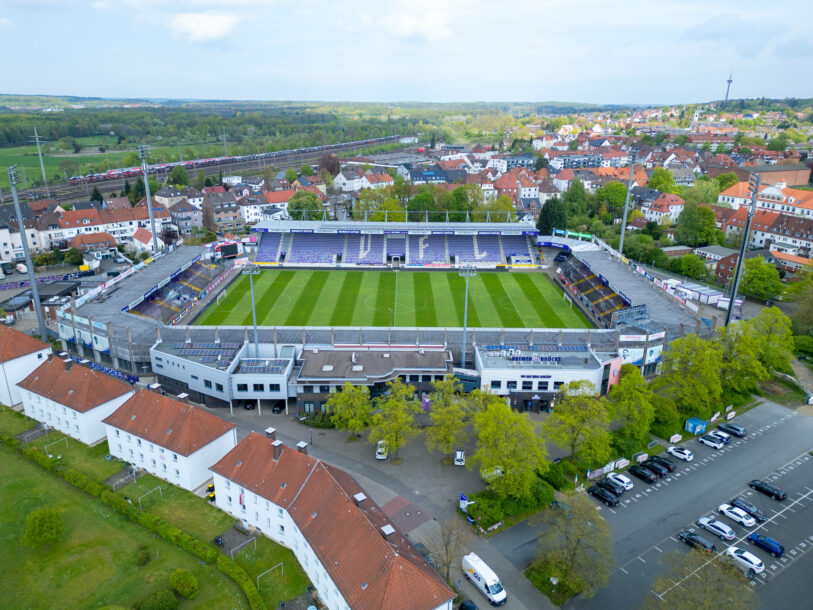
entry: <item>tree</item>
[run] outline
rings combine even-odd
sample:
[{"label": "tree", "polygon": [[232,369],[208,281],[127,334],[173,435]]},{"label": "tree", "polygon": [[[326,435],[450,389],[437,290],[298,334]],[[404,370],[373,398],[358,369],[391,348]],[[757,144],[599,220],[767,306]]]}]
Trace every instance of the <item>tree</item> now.
[{"label": "tree", "polygon": [[198,169],[196,180],[194,185],[198,190],[202,190],[205,186],[205,174],[203,169]]},{"label": "tree", "polygon": [[348,381],[342,386],[341,390],[330,395],[326,404],[326,410],[330,415],[331,421],[337,429],[346,429],[352,435],[360,436],[361,432],[369,425],[372,417],[372,407],[369,396],[369,387],[362,385],[355,385]]},{"label": "tree", "polygon": [[654,420],[655,413],[652,401],[653,393],[646,380],[637,366],[626,364],[621,367],[621,374],[619,384],[612,387],[609,394],[609,402],[612,418],[622,425],[619,435],[624,442],[632,444],[640,444],[648,441],[650,428]]},{"label": "tree", "polygon": [[178,606],[178,600],[172,592],[166,589],[159,589],[147,598],[138,606],[140,610],[175,610]]},{"label": "tree", "polygon": [[666,169],[661,167],[658,167],[653,170],[647,185],[648,187],[664,193],[677,193],[677,186],[675,182],[674,175]]},{"label": "tree", "polygon": [[338,157],[335,155],[326,153],[319,158],[319,166],[320,174],[322,171],[326,171],[332,176],[336,176],[340,170],[340,163]]},{"label": "tree", "polygon": [[66,264],[78,266],[84,264],[83,256],[81,251],[74,247],[71,247],[66,253],[63,260]]},{"label": "tree", "polygon": [[671,259],[669,263],[669,269],[674,272],[681,274],[694,279],[702,279],[708,276],[709,272],[704,259],[693,253],[689,253],[679,257]]},{"label": "tree", "polygon": [[538,474],[544,474],[548,468],[544,439],[537,434],[537,427],[526,413],[519,413],[506,404],[505,399],[494,400],[486,398],[481,393],[476,400],[484,400],[484,409],[474,413],[474,426],[477,437],[477,450],[470,460],[479,467],[481,475],[499,469],[503,475],[493,478],[489,483],[493,492],[500,496],[521,499],[526,498],[530,495]]},{"label": "tree", "polygon": [[103,201],[103,197],[98,188],[98,187],[94,186],[90,197],[90,201],[104,202]]},{"label": "tree", "polygon": [[458,565],[471,539],[471,529],[462,525],[461,518],[451,518],[440,523],[434,535],[425,541],[426,547],[433,559],[435,567],[444,578],[446,582],[451,582],[451,569],[452,565]]},{"label": "tree", "polygon": [[317,197],[314,193],[307,191],[297,191],[290,199],[288,205],[288,213],[293,220],[304,220],[306,217],[313,218],[314,214],[319,214],[322,205]]},{"label": "tree", "polygon": [[551,197],[543,206],[540,211],[536,226],[540,235],[553,235],[553,228],[566,229],[567,225],[567,210],[563,201],[557,197]]},{"label": "tree", "polygon": [[761,257],[754,257],[745,260],[741,284],[741,289],[744,294],[763,300],[767,300],[772,298],[779,294],[782,290],[782,285],[779,273],[776,268]]},{"label": "tree", "polygon": [[388,393],[379,398],[377,402],[377,411],[372,418],[369,440],[374,444],[381,440],[385,441],[391,451],[397,458],[398,450],[418,434],[414,419],[421,409],[417,402],[411,398],[415,391],[414,386],[403,384],[399,377],[387,383]]},{"label": "tree", "polygon": [[746,322],[753,332],[759,344],[759,360],[768,372],[780,371],[784,372],[790,370],[790,358],[793,352],[794,345],[790,319],[775,306],[768,308],[763,308],[758,316]]},{"label": "tree", "polygon": [[627,189],[625,185],[619,182],[612,181],[608,183],[599,189],[597,193],[597,197],[600,202],[607,202],[608,209],[616,211],[622,210],[625,203]]},{"label": "tree", "polygon": [[181,165],[175,165],[172,169],[167,179],[168,184],[172,184],[179,188],[187,186],[190,184],[190,178],[187,169]]},{"label": "tree", "polygon": [[656,383],[658,388],[663,388],[672,399],[681,413],[688,417],[695,416],[706,419],[713,413],[721,398],[722,390],[720,376],[722,349],[719,344],[704,340],[693,333],[672,341],[664,356],[663,373]]},{"label": "tree", "polygon": [[717,329],[716,340],[721,348],[721,357],[720,376],[722,388],[737,393],[744,393],[756,390],[758,381],[767,377],[767,372],[759,359],[759,343],[750,326],[740,321]]},{"label": "tree", "polygon": [[187,599],[195,599],[198,595],[200,591],[200,586],[197,578],[188,570],[180,568],[174,571],[170,577],[170,585],[178,594]]},{"label": "tree", "polygon": [[128,180],[125,180],[124,184],[124,188],[122,192],[122,196],[129,196],[129,194],[131,190],[131,186]]},{"label": "tree", "polygon": [[468,423],[469,407],[468,403],[460,397],[462,385],[455,377],[448,375],[441,380],[432,382],[434,390],[430,399],[430,416],[433,425],[426,430],[426,446],[431,451],[438,449],[450,460],[454,451],[465,438],[464,430]]},{"label": "tree", "polygon": [[606,401],[602,398],[595,395],[595,387],[587,381],[574,381],[567,385],[561,393],[553,413],[549,415],[543,426],[546,438],[561,447],[569,450],[569,461],[585,460],[593,464],[606,462],[610,452],[609,419]]},{"label": "tree", "polygon": [[646,609],[680,608],[686,610],[708,610],[720,608],[746,608],[758,606],[758,601],[754,588],[748,585],[747,579],[737,567],[724,558],[714,561],[709,561],[708,555],[694,548],[689,553],[674,551],[667,552],[661,560],[667,567],[667,573],[656,578],[652,589],[659,596],[650,595],[644,605]]},{"label": "tree", "polygon": [[562,197],[568,217],[582,215],[586,215],[588,211],[588,203],[589,195],[580,179],[574,178],[569,187]]},{"label": "tree", "polygon": [[716,242],[716,223],[713,210],[705,206],[701,206],[693,202],[684,203],[683,209],[679,216],[675,232],[675,238],[678,243],[694,247],[700,245],[704,245]]},{"label": "tree", "polygon": [[64,536],[66,530],[66,526],[64,520],[56,509],[46,507],[37,509],[29,513],[26,519],[26,527],[23,540],[23,544],[31,548],[39,548],[44,546],[47,549],[51,544],[56,542]]},{"label": "tree", "polygon": [[716,181],[718,182],[719,188],[721,192],[726,190],[739,182],[739,178],[736,173],[732,172],[728,172],[717,176]]},{"label": "tree", "polygon": [[559,579],[558,586],[579,593],[586,598],[592,597],[596,589],[605,585],[611,571],[615,566],[610,525],[600,516],[597,506],[586,494],[571,492],[562,500],[570,509],[555,507],[542,512],[538,540],[539,555],[530,569],[541,568],[547,573]]},{"label": "tree", "polygon": [[489,218],[491,222],[505,222],[514,221],[516,217],[516,209],[512,200],[506,195],[499,195],[495,200],[484,203],[481,207],[482,211],[489,212]]},{"label": "tree", "polygon": [[313,176],[315,175],[315,171],[313,169],[310,164],[303,164],[301,168],[300,167],[299,175],[302,176]]},{"label": "tree", "polygon": [[293,183],[298,177],[296,170],[292,168],[288,168],[285,173],[285,178],[289,183],[293,184]]}]

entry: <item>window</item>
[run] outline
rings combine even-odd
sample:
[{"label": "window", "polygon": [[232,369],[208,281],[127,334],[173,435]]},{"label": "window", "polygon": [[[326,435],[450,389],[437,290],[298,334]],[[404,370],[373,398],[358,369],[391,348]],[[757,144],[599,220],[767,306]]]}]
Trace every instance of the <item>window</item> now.
[{"label": "window", "polygon": [[409,378],[410,382],[419,382],[420,380],[420,376],[418,375],[410,375]]},{"label": "window", "polygon": [[180,474],[179,469],[176,469],[175,472],[176,479],[177,478],[181,475]]},{"label": "window", "polygon": [[532,390],[533,388],[533,382],[531,381],[523,381],[522,384],[522,389],[525,390]]},{"label": "window", "polygon": [[319,388],[320,393],[329,393],[330,389],[330,387],[326,385],[320,385]]},{"label": "window", "polygon": [[133,457],[134,455],[133,450],[131,449],[129,449],[129,453],[130,457]]},{"label": "window", "polygon": [[515,381],[508,381],[507,384],[507,389],[511,390],[514,389],[514,391],[517,387],[517,382]]},{"label": "window", "polygon": [[277,392],[280,391],[280,385],[278,384],[269,384],[269,391],[273,392]]},{"label": "window", "polygon": [[231,481],[227,480],[225,482],[225,487],[226,489],[230,489],[230,482]]},{"label": "window", "polygon": [[491,389],[500,389],[502,388],[502,384],[501,380],[492,380],[491,383]]},{"label": "window", "polygon": [[204,386],[211,389],[212,387],[212,382],[209,380],[204,380]]},{"label": "window", "polygon": [[[257,383],[253,384],[253,391],[256,392],[263,392],[264,390],[264,384],[255,384]],[[239,385],[238,388],[239,390]]]},{"label": "window", "polygon": [[558,382],[554,382],[554,389],[556,390],[560,389],[563,384],[563,382],[557,381]]},{"label": "window", "polygon": [[178,461],[178,457],[177,454],[173,454],[173,461],[176,462]]},{"label": "window", "polygon": [[227,496],[227,503],[230,507],[232,504],[232,498],[231,496]]},{"label": "window", "polygon": [[280,524],[279,527],[279,533],[280,535],[284,535],[284,526]]},{"label": "window", "polygon": [[193,375],[190,377],[194,380],[198,380],[199,378],[198,376],[194,375]]},{"label": "window", "polygon": [[278,515],[281,519],[283,515],[283,510],[282,508],[278,508]]},{"label": "window", "polygon": [[221,392],[223,391],[223,385],[219,383],[216,383],[215,386],[216,391]]},{"label": "window", "polygon": [[537,389],[540,390],[548,390],[548,382],[546,381],[539,381],[537,384]]},{"label": "window", "polygon": [[246,392],[248,391],[247,386],[247,384],[237,384],[237,391],[240,392]]},{"label": "window", "polygon": [[120,431],[118,430],[115,431],[115,436],[118,437],[120,436]]},{"label": "window", "polygon": [[166,472],[167,471],[167,467],[165,463],[163,465],[162,463],[162,468],[163,472]]},{"label": "window", "polygon": [[305,402],[304,403],[304,409],[306,414],[310,414],[313,413],[314,407],[314,403],[311,401],[307,401]]},{"label": "window", "polygon": [[313,393],[313,386],[311,385],[304,385],[303,388],[303,392],[306,393]]},{"label": "window", "polygon": [[422,378],[422,382],[431,382],[432,380],[432,376],[430,375],[423,375]]},{"label": "window", "polygon": [[141,439],[137,439],[137,446],[141,447],[142,443]]}]

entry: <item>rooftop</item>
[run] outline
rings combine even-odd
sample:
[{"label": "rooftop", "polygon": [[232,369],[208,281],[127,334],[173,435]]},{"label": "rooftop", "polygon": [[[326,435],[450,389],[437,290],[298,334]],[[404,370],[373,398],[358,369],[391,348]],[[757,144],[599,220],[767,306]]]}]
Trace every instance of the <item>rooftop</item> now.
[{"label": "rooftop", "polygon": [[379,350],[363,351],[310,348],[302,351],[300,358],[304,361],[298,376],[298,380],[345,379],[352,381],[385,380],[400,372],[409,371],[434,371],[445,374],[451,361],[447,351],[416,348],[408,350]]},{"label": "rooftop", "polygon": [[[50,348],[49,345],[26,334],[4,325],[0,325],[0,363],[7,362],[29,354]],[[25,300],[30,301],[30,297]]]},{"label": "rooftop", "polygon": [[599,368],[601,365],[593,351],[586,345],[574,345],[570,346],[553,344],[521,344],[519,345],[479,345],[474,347],[479,355],[484,367],[488,369],[527,369],[550,368],[554,367],[562,369],[573,368],[578,369]]}]

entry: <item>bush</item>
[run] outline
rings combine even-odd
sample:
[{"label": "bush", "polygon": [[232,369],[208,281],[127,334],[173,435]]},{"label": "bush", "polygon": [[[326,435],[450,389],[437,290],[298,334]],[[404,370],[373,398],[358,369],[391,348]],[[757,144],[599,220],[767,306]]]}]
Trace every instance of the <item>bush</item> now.
[{"label": "bush", "polygon": [[809,355],[813,354],[813,337],[805,335],[798,335],[793,337],[796,351],[804,354]]},{"label": "bush", "polygon": [[178,601],[175,595],[170,590],[162,589],[157,591],[147,598],[138,606],[139,610],[175,610],[178,606]]},{"label": "bush", "polygon": [[30,460],[38,464],[42,467],[51,472],[56,472],[56,460],[50,458],[43,452],[35,448],[27,448],[22,450],[23,455]]},{"label": "bush", "polygon": [[574,488],[574,483],[572,477],[569,479],[565,473],[570,465],[570,463],[565,461],[557,463],[551,463],[549,468],[550,469],[541,477],[555,489],[559,491],[562,491]]},{"label": "bush", "polygon": [[148,564],[151,559],[148,547],[144,544],[139,544],[137,548],[136,563],[138,567],[143,567]]},{"label": "bush", "polygon": [[170,578],[170,585],[175,592],[187,599],[195,599],[198,595],[200,591],[200,586],[196,577],[188,570],[179,568],[173,572]]},{"label": "bush", "polygon": [[226,556],[219,553],[217,557],[217,566],[220,571],[231,578],[240,586],[247,598],[251,609],[262,609],[266,608],[265,604],[253,582],[242,568]]},{"label": "bush", "polygon": [[26,519],[26,527],[23,540],[23,544],[32,548],[37,548],[43,546],[47,548],[50,544],[59,540],[64,536],[66,529],[66,524],[57,510],[45,507],[36,509],[29,513]]},{"label": "bush", "polygon": [[502,497],[489,490],[469,495],[475,503],[472,515],[475,519],[479,518],[479,526],[486,529],[499,522],[516,515],[529,512],[534,512],[549,505],[554,500],[554,488],[545,480],[538,478],[531,490],[530,495],[525,498]]},{"label": "bush", "polygon": [[299,422],[310,427],[324,429],[334,429],[335,427],[328,413],[321,412],[314,413],[307,416]]},{"label": "bush", "polygon": [[64,480],[73,486],[84,491],[89,494],[97,498],[101,497],[102,492],[106,489],[104,485],[100,484],[84,474],[68,468],[64,468],[58,473]]},{"label": "bush", "polygon": [[[532,584],[540,591],[549,597],[551,602],[555,605],[559,606],[581,591],[577,583],[572,583],[560,577],[561,571],[544,559],[540,559],[533,562],[529,568],[525,571],[525,575]],[[550,580],[550,576],[559,577],[559,580],[554,588]]]}]

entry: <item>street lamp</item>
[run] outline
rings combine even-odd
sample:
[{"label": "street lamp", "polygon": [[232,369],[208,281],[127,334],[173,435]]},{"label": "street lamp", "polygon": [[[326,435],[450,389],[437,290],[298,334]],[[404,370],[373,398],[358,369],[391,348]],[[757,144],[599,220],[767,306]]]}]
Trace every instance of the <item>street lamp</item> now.
[{"label": "street lamp", "polygon": [[735,302],[745,256],[752,220],[756,211],[757,201],[761,179],[760,174],[751,173],[749,177],[749,188],[752,194],[752,198],[747,210],[747,218],[738,260],[732,289],[731,298],[726,316],[725,324],[728,326],[732,319]]},{"label": "street lamp", "polygon": [[463,335],[461,359],[461,368],[465,368],[466,358],[467,330],[467,314],[468,304],[469,282],[469,278],[476,276],[476,270],[474,266],[470,265],[466,265],[459,273],[459,277],[465,277],[465,293],[464,310],[463,331]]}]

